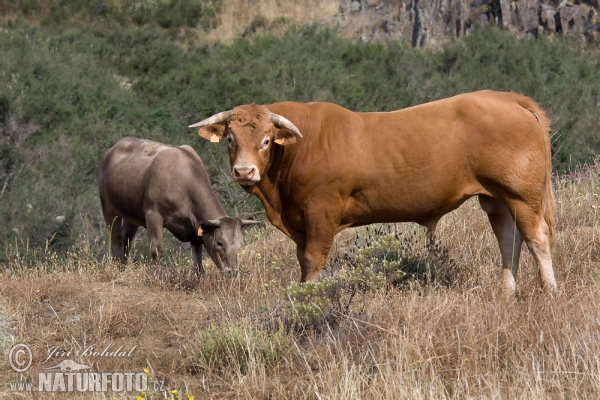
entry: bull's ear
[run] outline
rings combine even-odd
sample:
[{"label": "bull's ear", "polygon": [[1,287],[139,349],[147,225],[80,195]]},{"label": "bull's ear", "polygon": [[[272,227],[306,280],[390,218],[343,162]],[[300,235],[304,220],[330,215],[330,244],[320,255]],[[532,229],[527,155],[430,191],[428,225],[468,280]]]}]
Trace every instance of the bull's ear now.
[{"label": "bull's ear", "polygon": [[295,143],[297,141],[298,137],[295,133],[288,129],[284,128],[278,128],[274,137],[274,142],[278,144],[283,146]]},{"label": "bull's ear", "polygon": [[201,128],[198,133],[203,138],[212,142],[219,142],[220,139],[222,139],[225,133],[226,127],[222,125],[216,124],[210,124],[212,125],[207,125]]}]

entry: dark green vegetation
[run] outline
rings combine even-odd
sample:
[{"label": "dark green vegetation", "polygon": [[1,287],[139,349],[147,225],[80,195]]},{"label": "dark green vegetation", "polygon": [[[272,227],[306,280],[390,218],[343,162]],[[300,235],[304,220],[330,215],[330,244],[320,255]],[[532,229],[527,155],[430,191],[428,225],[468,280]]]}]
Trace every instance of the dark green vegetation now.
[{"label": "dark green vegetation", "polygon": [[[231,214],[246,216],[262,210],[259,202],[231,183],[225,145],[206,143],[186,126],[212,114],[245,103],[267,103],[285,100],[334,102],[357,111],[392,110],[479,89],[491,89],[522,92],[538,101],[553,120],[554,167],[558,173],[565,173],[594,156],[600,147],[600,53],[576,49],[567,38],[520,39],[492,28],[434,50],[413,49],[403,44],[356,44],[337,35],[335,31],[312,28],[292,28],[282,37],[266,35],[237,40],[231,45],[203,46],[189,36],[175,36],[170,28],[203,24],[213,11],[203,10],[188,22],[178,10],[171,25],[161,22],[158,14],[149,13],[148,20],[134,20],[131,14],[123,24],[113,23],[110,29],[96,24],[67,24],[46,14],[38,26],[31,26],[21,16],[7,17],[0,33],[0,223],[1,261],[19,245],[20,251],[38,252],[48,247],[59,250],[89,242],[106,251],[100,228],[104,225],[97,196],[95,177],[98,160],[115,139],[130,135],[175,144],[190,144],[197,150],[207,166],[221,201]],[[110,9],[94,14],[93,3],[72,1],[49,3],[94,18],[119,22]],[[36,13],[43,2],[21,1],[22,13]],[[208,2],[177,1],[179,7]],[[16,7],[0,2],[3,11]],[[56,222],[55,217],[64,216],[64,222]]]},{"label": "dark green vegetation", "polygon": [[148,24],[153,24],[174,32],[181,28],[190,28],[209,29],[214,27],[216,23],[216,14],[221,10],[221,0],[186,0],[134,1],[130,0],[120,1],[94,0],[0,0],[0,14],[9,16],[8,22],[11,26],[14,19],[22,19],[35,20],[46,26],[60,27],[80,23],[99,25],[105,28],[113,26],[142,26]]}]

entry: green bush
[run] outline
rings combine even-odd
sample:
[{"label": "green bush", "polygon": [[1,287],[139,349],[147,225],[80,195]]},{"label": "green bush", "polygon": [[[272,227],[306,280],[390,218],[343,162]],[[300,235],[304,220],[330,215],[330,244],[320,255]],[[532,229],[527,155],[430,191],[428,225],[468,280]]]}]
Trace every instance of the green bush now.
[{"label": "green bush", "polygon": [[197,358],[197,367],[207,370],[217,370],[247,372],[252,364],[262,364],[268,367],[277,366],[283,356],[291,346],[292,338],[281,330],[269,333],[252,327],[242,327],[229,326],[221,328],[214,327],[211,329],[200,333],[198,339],[200,346]]},{"label": "green bush", "polygon": [[[12,13],[21,13],[27,16],[38,17],[44,25],[56,27],[73,24],[81,24],[100,21],[107,23],[113,21],[125,26],[133,24],[140,26],[148,24],[155,24],[166,29],[173,29],[189,27],[200,28],[205,30],[215,27],[215,18],[221,7],[221,0],[168,0],[154,1],[150,0],[124,1],[94,0],[0,0],[0,10],[5,10]],[[79,22],[71,21],[74,16]]]},{"label": "green bush", "polygon": [[332,277],[325,277],[314,282],[298,283],[294,282],[288,286],[286,293],[290,302],[290,311],[288,317],[291,324],[303,327],[311,326],[319,329],[326,324],[334,324],[340,316],[347,315],[351,311],[351,307],[357,298],[365,295],[384,286],[386,282],[384,275],[380,272],[376,272],[369,263],[362,263],[353,268],[342,270]]}]

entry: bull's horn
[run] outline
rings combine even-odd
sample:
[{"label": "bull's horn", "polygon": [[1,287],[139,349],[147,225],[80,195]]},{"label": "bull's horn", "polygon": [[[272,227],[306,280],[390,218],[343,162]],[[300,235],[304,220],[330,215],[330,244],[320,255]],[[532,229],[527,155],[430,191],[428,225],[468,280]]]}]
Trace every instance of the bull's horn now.
[{"label": "bull's horn", "polygon": [[188,126],[190,128],[197,128],[202,127],[207,125],[223,123],[227,122],[231,116],[234,110],[230,110],[228,111],[221,112],[203,120],[195,124]]},{"label": "bull's horn", "polygon": [[302,135],[296,126],[290,121],[284,117],[280,115],[273,113],[270,112],[269,115],[270,120],[274,125],[278,127],[282,127],[288,129],[298,136],[298,137],[302,138]]},{"label": "bull's horn", "polygon": [[211,226],[218,227],[221,225],[221,221],[219,219],[216,219],[212,220],[208,220],[208,224]]},{"label": "bull's horn", "polygon": [[247,219],[242,219],[241,221],[243,225],[246,225],[259,224],[262,222],[260,221],[253,220]]}]

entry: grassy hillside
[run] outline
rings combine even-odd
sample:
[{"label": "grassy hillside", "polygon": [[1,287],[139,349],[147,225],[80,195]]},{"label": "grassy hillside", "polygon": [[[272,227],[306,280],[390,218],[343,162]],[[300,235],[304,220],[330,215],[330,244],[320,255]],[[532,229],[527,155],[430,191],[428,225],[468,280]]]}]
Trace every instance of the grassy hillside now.
[{"label": "grassy hillside", "polygon": [[[519,39],[493,28],[429,52],[392,42],[387,45],[357,44],[337,36],[335,31],[313,27],[291,28],[283,36],[261,35],[238,40],[230,45],[207,45],[188,40],[176,40],[156,23],[141,26],[117,26],[112,29],[89,26],[32,26],[22,18],[14,18],[0,32],[0,171],[0,214],[5,222],[0,227],[1,259],[6,259],[7,246],[69,248],[85,233],[92,242],[104,232],[94,181],[98,159],[116,138],[131,135],[177,144],[187,143],[196,148],[207,165],[220,199],[232,214],[248,215],[263,210],[259,203],[230,181],[225,147],[203,142],[185,127],[213,113],[245,103],[267,103],[284,100],[329,101],[360,111],[392,110],[478,89],[512,90],[534,97],[547,111],[553,122],[553,164],[560,174],[593,157],[600,147],[600,53],[574,48],[567,38],[543,39]],[[56,216],[65,216],[64,224],[55,221]]]}]

